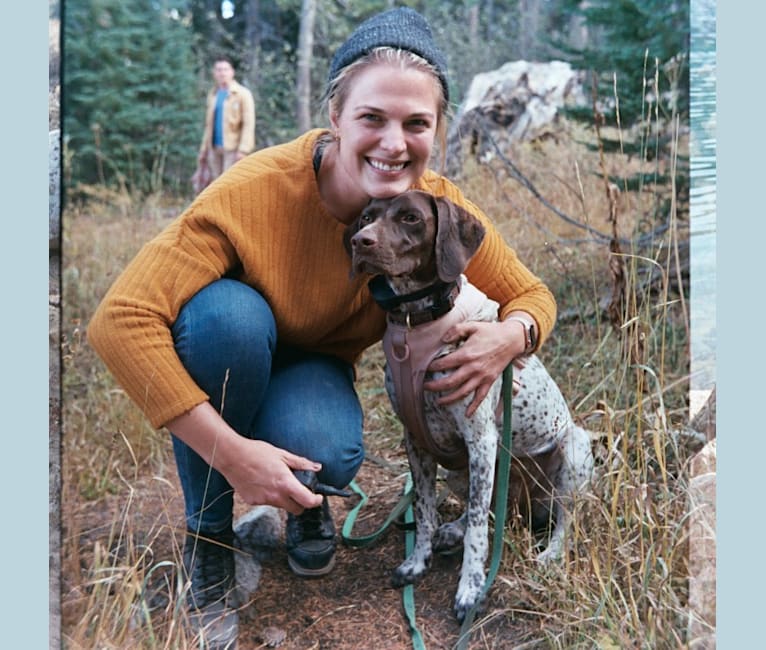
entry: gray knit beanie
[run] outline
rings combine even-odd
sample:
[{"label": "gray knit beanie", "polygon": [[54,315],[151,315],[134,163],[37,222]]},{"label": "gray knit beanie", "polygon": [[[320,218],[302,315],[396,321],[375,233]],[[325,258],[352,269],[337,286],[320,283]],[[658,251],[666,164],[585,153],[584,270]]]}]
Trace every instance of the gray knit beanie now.
[{"label": "gray knit beanie", "polygon": [[329,79],[331,83],[342,69],[357,59],[378,47],[388,46],[413,52],[427,61],[435,67],[444,90],[445,100],[448,100],[447,65],[446,58],[435,44],[430,27],[422,15],[407,7],[399,7],[376,15],[361,23],[346,41],[336,52],[330,66]]}]

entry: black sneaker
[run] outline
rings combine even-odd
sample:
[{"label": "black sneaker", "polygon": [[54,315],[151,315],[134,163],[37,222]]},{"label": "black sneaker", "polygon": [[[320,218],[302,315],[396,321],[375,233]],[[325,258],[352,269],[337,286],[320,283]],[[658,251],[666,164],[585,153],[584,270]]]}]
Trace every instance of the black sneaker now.
[{"label": "black sneaker", "polygon": [[302,514],[297,516],[288,513],[286,527],[286,546],[288,554],[288,563],[292,571],[298,575],[306,577],[322,576],[330,572],[334,566],[336,545],[335,530],[327,498],[325,497],[320,507],[305,510]]},{"label": "black sneaker", "polygon": [[183,562],[187,577],[191,582],[188,598],[190,624],[195,633],[199,633],[204,648],[211,650],[235,650],[237,646],[238,628],[238,612],[228,603],[235,585],[234,540],[232,530],[213,536],[200,534],[187,530],[183,554]]}]

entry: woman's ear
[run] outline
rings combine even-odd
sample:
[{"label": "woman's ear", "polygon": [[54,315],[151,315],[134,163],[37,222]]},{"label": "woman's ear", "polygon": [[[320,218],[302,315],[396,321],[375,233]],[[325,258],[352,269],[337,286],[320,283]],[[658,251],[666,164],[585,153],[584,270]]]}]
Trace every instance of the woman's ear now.
[{"label": "woman's ear", "polygon": [[336,111],[330,109],[329,114],[329,118],[334,134],[337,134],[339,127],[339,116]]}]

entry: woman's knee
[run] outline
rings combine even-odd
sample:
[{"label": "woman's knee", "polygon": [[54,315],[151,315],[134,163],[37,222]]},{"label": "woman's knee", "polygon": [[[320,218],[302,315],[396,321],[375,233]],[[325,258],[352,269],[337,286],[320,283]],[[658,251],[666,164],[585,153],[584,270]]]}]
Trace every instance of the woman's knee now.
[{"label": "woman's knee", "polygon": [[259,293],[245,284],[230,279],[222,279],[203,288],[184,305],[172,329],[176,351],[183,365],[200,388],[208,394],[210,402],[233,428],[244,435],[250,428],[268,387],[276,341],[276,327],[270,307]]},{"label": "woman's knee", "polygon": [[328,420],[321,422],[308,418],[295,417],[288,419],[283,416],[279,420],[280,427],[270,426],[260,429],[256,436],[284,449],[322,465],[318,478],[324,483],[340,488],[348,485],[357,473],[364,459],[364,449],[361,417],[357,423],[352,409],[345,418],[338,419],[335,426],[326,427]]},{"label": "woman's knee", "polygon": [[360,468],[365,456],[361,433],[357,441],[345,443],[336,447],[333,452],[318,461],[322,463],[322,469],[318,475],[320,481],[339,488],[345,487],[354,479]]},{"label": "woman's knee", "polygon": [[235,368],[264,369],[267,376],[276,344],[276,326],[270,307],[260,293],[243,283],[229,279],[221,279],[206,286],[191,298],[181,309],[178,317],[172,327],[172,333],[176,349],[183,364],[201,385],[208,375],[213,375],[215,383],[220,382],[219,372],[227,369],[231,372]]},{"label": "woman's knee", "polygon": [[259,292],[244,283],[227,278],[223,278],[204,287],[191,298],[181,309],[178,317],[171,329],[177,346],[186,339],[202,340],[207,346],[223,344],[252,344],[254,338],[260,340],[273,352],[276,344],[276,327],[271,308]]}]

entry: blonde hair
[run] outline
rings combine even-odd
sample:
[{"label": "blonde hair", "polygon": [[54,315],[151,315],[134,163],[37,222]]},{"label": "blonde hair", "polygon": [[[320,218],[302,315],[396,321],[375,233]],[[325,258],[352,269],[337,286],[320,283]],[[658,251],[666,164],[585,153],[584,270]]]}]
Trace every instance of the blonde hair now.
[{"label": "blonde hair", "polygon": [[437,113],[436,140],[441,156],[441,168],[444,168],[446,149],[447,121],[449,106],[437,68],[420,56],[408,50],[386,46],[375,48],[341,69],[337,75],[329,81],[323,100],[323,105],[328,114],[334,113],[340,115],[344,107],[350,91],[352,81],[357,72],[376,64],[386,64],[396,66],[402,70],[411,69],[419,70],[430,74],[437,89]]}]

